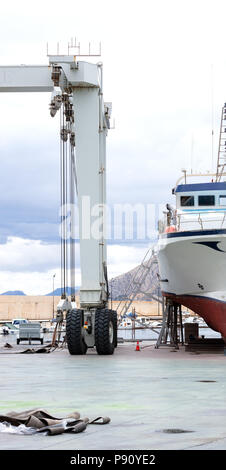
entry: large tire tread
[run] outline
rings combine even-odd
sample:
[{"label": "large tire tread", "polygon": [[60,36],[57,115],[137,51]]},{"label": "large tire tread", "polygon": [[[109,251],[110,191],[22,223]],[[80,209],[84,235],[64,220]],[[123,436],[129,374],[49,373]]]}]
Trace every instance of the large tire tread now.
[{"label": "large tire tread", "polygon": [[112,310],[113,316],[114,333],[114,345],[116,349],[118,343],[117,342],[117,327],[118,329],[117,324],[117,311]]},{"label": "large tire tread", "polygon": [[86,345],[82,336],[82,332],[83,320],[82,322],[83,315],[83,311],[79,309],[73,309],[67,313],[66,322],[66,334],[68,349],[71,355],[79,355],[86,354],[87,349],[87,345]]},{"label": "large tire tread", "polygon": [[[115,328],[114,326],[115,322],[115,318],[112,310],[104,309],[97,309],[95,316],[95,342],[97,353],[100,355],[110,355],[114,353],[115,343]],[[112,322],[114,330],[114,338],[112,344],[109,340],[109,322]]]}]

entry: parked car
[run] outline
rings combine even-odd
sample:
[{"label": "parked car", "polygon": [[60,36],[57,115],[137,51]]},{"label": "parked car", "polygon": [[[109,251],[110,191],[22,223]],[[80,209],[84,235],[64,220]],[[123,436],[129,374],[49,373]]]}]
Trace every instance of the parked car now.
[{"label": "parked car", "polygon": [[25,324],[29,322],[28,321],[27,319],[13,319],[12,321],[12,325],[19,328],[20,323],[21,324]]}]

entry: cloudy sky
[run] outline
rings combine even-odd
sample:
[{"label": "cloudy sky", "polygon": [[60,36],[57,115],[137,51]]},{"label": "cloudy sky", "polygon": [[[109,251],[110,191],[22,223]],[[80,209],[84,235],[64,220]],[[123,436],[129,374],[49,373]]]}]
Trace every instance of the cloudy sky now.
[{"label": "cloudy sky", "polygon": [[[46,43],[49,42],[49,53],[55,53],[59,41],[60,52],[66,52],[68,42],[73,36],[78,39],[85,51],[90,41],[95,50],[100,40],[102,45],[102,60],[104,64],[104,100],[113,102],[113,116],[115,120],[115,128],[109,132],[107,146],[107,190],[109,203],[150,204],[162,207],[163,203],[172,201],[171,189],[181,174],[181,168],[197,171],[215,170],[221,108],[226,100],[225,2],[217,0],[212,1],[142,0],[86,1],[68,0],[62,11],[62,2],[40,1],[35,3],[22,0],[18,2],[5,2],[1,6],[0,29],[0,65],[29,64],[47,64]],[[50,94],[2,94],[0,96],[0,183],[0,291],[20,289],[29,294],[44,294],[52,290],[52,274],[56,273],[56,286],[60,286],[59,259],[59,120],[50,118],[49,111]],[[136,239],[120,243],[113,240],[109,245],[108,253],[109,277],[120,274],[139,264],[148,249],[149,241],[138,243]],[[79,268],[79,246],[76,250],[76,284],[80,283]],[[214,130],[214,160],[212,154],[212,126]]]}]

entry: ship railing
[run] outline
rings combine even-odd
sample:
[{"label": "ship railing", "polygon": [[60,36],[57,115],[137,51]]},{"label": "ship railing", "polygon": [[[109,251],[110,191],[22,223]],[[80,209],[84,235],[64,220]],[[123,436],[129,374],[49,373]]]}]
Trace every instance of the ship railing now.
[{"label": "ship railing", "polygon": [[197,229],[201,230],[212,229],[221,229],[226,228],[226,211],[219,214],[215,212],[209,211],[205,211],[205,213],[200,212],[195,214],[183,213],[177,213],[176,228],[177,231],[193,230]]}]

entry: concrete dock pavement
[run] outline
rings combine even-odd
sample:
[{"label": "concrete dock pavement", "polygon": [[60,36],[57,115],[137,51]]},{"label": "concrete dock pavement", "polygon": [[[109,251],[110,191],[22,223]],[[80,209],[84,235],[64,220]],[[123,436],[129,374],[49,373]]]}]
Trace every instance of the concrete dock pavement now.
[{"label": "concrete dock pavement", "polygon": [[[136,351],[136,343],[119,344],[113,356],[98,356],[94,350],[89,350],[85,356],[71,356],[66,349],[57,349],[49,354],[20,354],[16,346],[7,351],[2,346],[0,350],[1,366],[0,413],[4,414],[12,410],[17,411],[33,408],[41,408],[58,417],[63,417],[74,411],[79,411],[82,417],[110,416],[111,422],[105,426],[89,425],[82,434],[63,434],[59,436],[0,434],[0,449],[38,449],[87,450],[153,449],[166,450],[195,449],[200,450],[211,449],[226,450],[226,385],[225,366],[226,356],[222,354],[206,353],[198,354],[186,352],[182,346],[178,351],[167,347],[155,349],[153,343],[140,342],[141,351]],[[26,349],[27,345],[20,345],[20,351]]]}]

